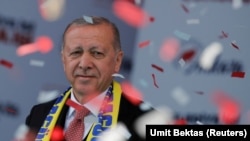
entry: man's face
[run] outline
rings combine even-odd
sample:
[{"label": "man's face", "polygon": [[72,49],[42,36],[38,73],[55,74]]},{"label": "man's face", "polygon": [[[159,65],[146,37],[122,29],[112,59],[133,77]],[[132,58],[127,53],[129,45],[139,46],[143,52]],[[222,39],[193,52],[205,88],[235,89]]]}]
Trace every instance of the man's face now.
[{"label": "man's face", "polygon": [[62,59],[65,72],[67,78],[71,84],[74,90],[74,92],[82,95],[97,92],[102,92],[111,84],[112,80],[112,74],[119,72],[120,67],[122,60],[123,55],[122,51],[115,51],[113,44],[114,36],[110,26],[104,24],[99,25],[89,25],[85,26],[79,25],[74,25],[70,27],[67,31],[65,35],[65,42],[64,47],[62,50]]}]

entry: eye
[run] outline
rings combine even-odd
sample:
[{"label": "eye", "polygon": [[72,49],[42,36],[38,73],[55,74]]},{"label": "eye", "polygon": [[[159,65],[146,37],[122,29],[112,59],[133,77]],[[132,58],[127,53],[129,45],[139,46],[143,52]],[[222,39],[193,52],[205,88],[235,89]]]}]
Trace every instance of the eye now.
[{"label": "eye", "polygon": [[94,57],[98,59],[104,58],[105,54],[104,56],[104,53],[97,51],[92,51],[91,53],[93,56]]},{"label": "eye", "polygon": [[72,56],[76,56],[81,54],[83,52],[81,51],[77,50],[79,51],[74,51],[69,54]]}]

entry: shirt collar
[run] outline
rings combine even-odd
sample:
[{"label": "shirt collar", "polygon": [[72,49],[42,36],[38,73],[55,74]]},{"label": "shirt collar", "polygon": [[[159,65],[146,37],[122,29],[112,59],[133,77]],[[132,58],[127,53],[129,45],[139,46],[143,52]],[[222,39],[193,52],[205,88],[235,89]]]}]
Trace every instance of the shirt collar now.
[{"label": "shirt collar", "polygon": [[[73,89],[71,89],[71,93],[70,98],[73,102],[75,102],[80,105],[85,106],[90,112],[92,114],[97,117],[99,112],[102,105],[102,103],[104,99],[105,95],[108,90],[107,88],[104,92],[103,92],[88,102],[84,104],[83,105],[78,102],[75,97],[73,93]],[[68,116],[70,116],[74,113],[75,109],[74,108],[70,106],[69,109]]]}]

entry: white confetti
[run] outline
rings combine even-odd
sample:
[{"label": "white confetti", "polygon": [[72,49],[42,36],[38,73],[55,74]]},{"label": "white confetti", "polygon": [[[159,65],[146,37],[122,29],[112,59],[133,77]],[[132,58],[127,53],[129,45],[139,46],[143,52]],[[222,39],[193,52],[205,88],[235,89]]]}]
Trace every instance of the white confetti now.
[{"label": "white confetti", "polygon": [[199,121],[196,121],[196,124],[201,125],[203,125],[203,123]]},{"label": "white confetti", "polygon": [[131,136],[131,133],[130,133],[125,125],[126,124],[124,124],[120,122],[118,122],[116,126],[113,127],[106,130],[105,131],[100,133],[100,138],[97,139],[97,141],[124,141],[128,140]]},{"label": "white confetti", "polygon": [[236,10],[241,8],[243,5],[243,1],[241,0],[233,0],[232,3],[232,8]]},{"label": "white confetti", "polygon": [[186,63],[184,59],[182,57],[178,62],[182,68],[183,67],[184,67]]},{"label": "white confetti", "polygon": [[174,88],[171,94],[171,95],[176,102],[180,105],[185,106],[190,102],[190,99],[188,95],[185,90],[184,91],[181,87],[177,87],[175,88]]},{"label": "white confetti", "polygon": [[116,73],[111,76],[115,77],[119,77],[124,79],[125,77],[121,74]]},{"label": "white confetti", "polygon": [[219,56],[223,49],[222,45],[218,42],[214,42],[212,43],[203,50],[205,51],[203,51],[199,60],[199,64],[202,69],[206,70],[210,70],[212,68],[217,57]]},{"label": "white confetti", "polygon": [[179,38],[187,41],[189,40],[191,36],[190,35],[180,31],[176,30],[175,30],[174,34]]},{"label": "white confetti", "polygon": [[59,91],[58,90],[54,90],[46,91],[42,90],[44,91],[40,91],[40,92],[37,99],[38,103],[43,103],[51,100],[55,98],[59,95]]},{"label": "white confetti", "polygon": [[30,60],[30,65],[33,66],[39,67],[43,67],[45,63],[43,62],[45,61],[34,60]]},{"label": "white confetti", "polygon": [[198,19],[189,19],[185,22],[188,22],[186,23],[190,25],[191,23],[192,25],[195,24],[200,24],[200,20]]},{"label": "white confetti", "polygon": [[65,0],[43,0],[38,2],[41,2],[39,3],[39,7],[41,11],[40,10],[41,15],[45,20],[49,21],[53,22],[51,21],[55,21],[57,20],[63,15],[65,6]]},{"label": "white confetti", "polygon": [[25,136],[27,133],[29,129],[25,124],[21,124],[17,129],[14,135],[14,139],[20,141],[18,140],[23,141],[24,141],[25,137]]},{"label": "white confetti", "polygon": [[83,19],[87,22],[93,24],[93,20],[92,17],[86,16],[84,14]]},{"label": "white confetti", "polygon": [[136,131],[140,137],[145,138],[146,138],[146,125],[151,125],[149,124],[157,125],[161,125],[172,124],[174,123],[173,116],[173,111],[168,107],[165,106],[163,107],[154,108],[156,109],[151,111],[147,113],[146,113],[137,119],[134,126]]}]

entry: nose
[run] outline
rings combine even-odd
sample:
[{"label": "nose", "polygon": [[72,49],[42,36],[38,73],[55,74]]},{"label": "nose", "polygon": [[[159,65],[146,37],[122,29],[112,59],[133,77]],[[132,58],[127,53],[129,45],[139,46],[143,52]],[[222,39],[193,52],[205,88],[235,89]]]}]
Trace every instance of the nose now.
[{"label": "nose", "polygon": [[93,61],[91,55],[89,55],[85,53],[86,54],[82,54],[82,57],[81,55],[80,60],[78,66],[79,68],[84,70],[85,71],[86,71],[92,68],[93,66]]}]

